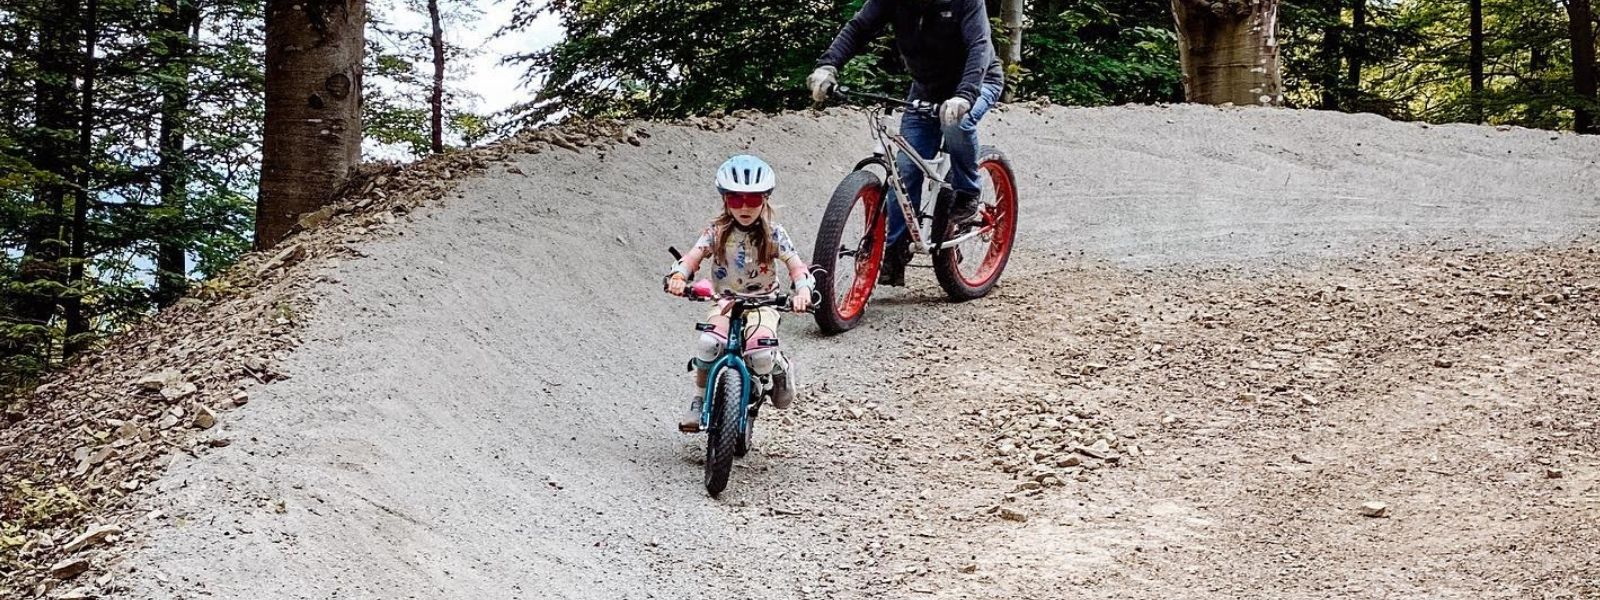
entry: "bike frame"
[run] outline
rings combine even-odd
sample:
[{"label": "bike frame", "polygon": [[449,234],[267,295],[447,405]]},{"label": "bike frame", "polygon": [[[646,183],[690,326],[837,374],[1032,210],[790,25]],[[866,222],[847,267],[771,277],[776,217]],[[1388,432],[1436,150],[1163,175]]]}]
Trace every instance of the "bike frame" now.
[{"label": "bike frame", "polygon": [[950,186],[945,178],[939,175],[927,159],[922,158],[905,136],[896,131],[891,133],[887,121],[893,114],[892,109],[885,109],[881,114],[874,108],[868,115],[869,125],[875,144],[885,154],[880,154],[882,164],[886,171],[888,183],[896,190],[896,203],[904,216],[913,249],[919,253],[929,253],[938,249],[925,243],[922,233],[922,221],[918,212],[912,204],[900,172],[894,148],[903,153],[912,160],[916,168],[923,173],[926,181],[936,182],[941,188]]},{"label": "bike frame", "polygon": [[702,429],[708,427],[711,421],[716,383],[721,371],[726,368],[736,368],[741,376],[741,388],[739,418],[735,431],[742,432],[747,420],[752,388],[752,378],[750,370],[742,357],[744,321],[743,311],[736,304],[732,309],[736,313],[730,316],[728,340],[721,355],[707,368],[707,376],[701,417]]},{"label": "bike frame", "polygon": [[[887,107],[881,108],[874,107],[867,110],[868,124],[876,146],[874,158],[862,162],[879,162],[886,171],[887,181],[895,190],[896,202],[904,217],[913,250],[917,253],[933,254],[945,249],[954,247],[991,230],[992,226],[974,228],[953,239],[929,243],[924,240],[921,216],[911,202],[899,169],[897,157],[891,147],[905,154],[925,177],[925,186],[930,181],[938,184],[940,189],[952,186],[944,176],[939,175],[930,159],[924,159],[898,129],[891,134],[888,122],[894,112],[893,108]],[[875,94],[854,93],[861,97],[898,104],[906,110],[929,110],[905,101]],[[941,232],[931,232],[936,238]],[[944,154],[942,148],[938,154]]]}]

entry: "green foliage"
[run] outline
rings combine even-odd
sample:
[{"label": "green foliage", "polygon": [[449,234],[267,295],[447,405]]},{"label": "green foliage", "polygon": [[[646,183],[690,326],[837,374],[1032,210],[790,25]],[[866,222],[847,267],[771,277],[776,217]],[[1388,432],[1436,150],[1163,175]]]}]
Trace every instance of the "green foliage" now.
[{"label": "green foliage", "polygon": [[[1313,108],[1333,108],[1380,113],[1390,117],[1403,118],[1404,114],[1393,102],[1373,94],[1366,76],[1360,83],[1349,81],[1348,62],[1353,59],[1366,66],[1392,64],[1404,49],[1422,41],[1412,24],[1396,19],[1397,4],[1365,0],[1366,19],[1360,31],[1353,27],[1353,3],[1349,0],[1287,0],[1280,5],[1279,20],[1280,55],[1286,103],[1290,107]],[[1333,46],[1328,45],[1329,35],[1333,36]]]},{"label": "green foliage", "polygon": [[[835,32],[863,2],[855,1],[610,0],[519,0],[515,18],[501,33],[517,31],[545,12],[558,16],[569,37],[549,49],[507,58],[527,68],[526,79],[540,91],[535,100],[513,111],[514,123],[527,123],[567,114],[590,116],[671,117],[744,108],[772,110],[807,106],[802,80]],[[1396,118],[1440,121],[1467,120],[1480,108],[1488,121],[1540,127],[1571,127],[1571,108],[1596,102],[1574,96],[1565,13],[1560,4],[1541,0],[1484,0],[1489,78],[1483,96],[1473,99],[1467,89],[1466,3],[1442,0],[1363,1],[1364,23],[1355,28],[1353,0],[1287,0],[1280,5],[1278,35],[1285,94],[1289,106],[1371,111]],[[1057,102],[1082,105],[1182,101],[1181,77],[1170,0],[1034,0],[1028,3],[1022,63],[1008,68],[1014,98],[1048,97]],[[902,91],[906,80],[897,55],[880,39],[869,53],[845,67],[844,81],[888,93]]]},{"label": "green foliage", "polygon": [[[155,257],[162,248],[174,249],[184,259],[182,271],[171,275],[178,283],[217,272],[249,247],[263,104],[260,44],[263,30],[261,0],[100,0],[95,22],[94,105],[83,115],[78,94],[90,66],[84,61],[83,2],[73,0],[17,0],[0,8],[0,265],[0,392],[31,385],[39,373],[63,360],[66,342],[87,343],[146,315],[175,296],[157,294]],[[85,253],[73,257],[75,228],[69,226],[79,188],[87,190],[87,218],[80,241]],[[64,307],[80,302],[90,330],[65,340]],[[87,157],[79,152],[81,122],[90,124]],[[181,143],[164,153],[162,131]],[[83,266],[84,279],[68,278],[73,265]]]},{"label": "green foliage", "polygon": [[[512,111],[519,122],[537,122],[562,112],[592,117],[640,116],[656,118],[748,108],[767,110],[803,107],[811,102],[802,82],[841,24],[861,2],[770,0],[662,0],[646,2],[623,0],[560,0],[553,2],[521,1],[507,31],[515,31],[546,11],[558,15],[568,37],[547,50],[507,57],[508,62],[526,65],[530,77],[542,83],[537,99]],[[885,89],[893,80],[894,70],[876,53],[847,70],[845,81],[865,89]]]},{"label": "green foliage", "polygon": [[1031,23],[1024,36],[1023,67],[1020,79],[1009,73],[1007,78],[1016,88],[1018,97],[1043,96],[1062,104],[1093,105],[1182,101],[1182,91],[1176,38],[1167,2],[1148,0],[1110,1],[1084,0],[1072,3],[1034,2]]},{"label": "green foliage", "polygon": [[1567,17],[1560,4],[1534,0],[1483,0],[1485,88],[1481,97],[1472,96],[1469,79],[1468,4],[1435,0],[1411,0],[1402,4],[1394,18],[1398,23],[1421,33],[1417,44],[1405,48],[1398,59],[1373,71],[1375,94],[1396,100],[1404,117],[1435,121],[1472,121],[1480,108],[1486,122],[1548,128],[1571,128],[1571,108],[1585,102],[1572,93],[1571,42],[1567,35]]}]

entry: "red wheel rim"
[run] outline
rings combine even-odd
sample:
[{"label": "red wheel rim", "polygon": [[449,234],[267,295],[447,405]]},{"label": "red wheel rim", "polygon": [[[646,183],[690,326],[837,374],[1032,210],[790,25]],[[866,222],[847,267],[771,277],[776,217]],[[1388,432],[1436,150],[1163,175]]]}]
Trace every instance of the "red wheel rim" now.
[{"label": "red wheel rim", "polygon": [[[842,320],[852,320],[863,311],[876,284],[885,247],[885,232],[876,214],[881,205],[881,191],[874,186],[862,190],[857,196],[855,206],[862,206],[863,235],[856,243],[853,277],[842,298],[836,298],[834,314]],[[840,290],[839,282],[836,278],[834,290]]]},{"label": "red wheel rim", "polygon": [[[991,160],[980,163],[980,169],[986,174],[994,189],[995,204],[984,206],[982,210],[985,226],[990,230],[978,238],[988,238],[989,246],[983,257],[982,262],[970,277],[960,268],[956,269],[958,278],[966,285],[972,287],[981,287],[995,277],[1009,253],[1016,224],[1016,203],[1015,188],[1009,172],[1000,162]],[[955,258],[958,268],[962,260],[961,249],[957,247]]]}]

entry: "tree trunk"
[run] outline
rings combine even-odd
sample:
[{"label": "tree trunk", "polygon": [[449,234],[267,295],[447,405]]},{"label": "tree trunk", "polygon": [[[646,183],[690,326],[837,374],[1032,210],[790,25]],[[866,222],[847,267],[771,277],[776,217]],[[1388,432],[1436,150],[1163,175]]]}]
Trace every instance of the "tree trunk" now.
[{"label": "tree trunk", "polygon": [[1484,80],[1484,62],[1482,6],[1482,0],[1469,0],[1469,43],[1470,47],[1469,56],[1470,97],[1471,117],[1474,122],[1481,124],[1484,120],[1483,103]]},{"label": "tree trunk", "polygon": [[1006,48],[1001,58],[1008,82],[1004,92],[1004,100],[1014,100],[1016,87],[1014,79],[1020,72],[1022,57],[1025,5],[1024,0],[1002,0],[1001,11],[1001,19],[1005,30]]},{"label": "tree trunk", "polygon": [[1600,133],[1600,128],[1596,128],[1595,113],[1597,97],[1595,33],[1591,2],[1587,0],[1567,0],[1567,8],[1569,15],[1569,26],[1572,48],[1574,90],[1578,98],[1579,105],[1574,108],[1574,129],[1580,133]]},{"label": "tree trunk", "polygon": [[189,166],[185,154],[190,108],[189,94],[190,57],[194,43],[191,32],[197,28],[200,16],[197,4],[192,0],[161,0],[164,8],[160,31],[167,41],[169,52],[164,75],[159,86],[162,96],[161,121],[158,142],[158,168],[159,192],[164,211],[174,226],[164,228],[167,236],[159,242],[156,260],[157,304],[164,307],[175,302],[186,292],[188,284],[187,256],[189,239],[187,196]]},{"label": "tree trunk", "polygon": [[1321,50],[1321,75],[1322,95],[1320,108],[1324,110],[1337,110],[1340,105],[1341,92],[1340,87],[1340,72],[1343,43],[1342,0],[1326,0],[1324,18],[1327,23]]},{"label": "tree trunk", "polygon": [[359,160],[361,137],[361,77],[366,0],[268,0],[266,8],[266,105],[260,197],[257,208],[256,249],[265,249],[277,244],[292,231],[299,216],[325,206]]},{"label": "tree trunk", "polygon": [[17,318],[27,324],[42,327],[48,326],[58,311],[61,294],[53,288],[65,284],[68,278],[61,259],[67,254],[66,201],[72,179],[73,155],[72,137],[75,127],[74,57],[78,56],[79,28],[71,26],[48,26],[52,24],[77,22],[81,16],[77,0],[41,3],[37,72],[34,86],[35,96],[34,114],[37,131],[31,137],[33,166],[52,176],[35,187],[36,216],[30,219],[23,255],[19,264],[19,278],[22,284],[14,299]]},{"label": "tree trunk", "polygon": [[1365,32],[1367,5],[1367,0],[1354,0],[1352,12],[1352,24],[1350,34],[1348,38],[1346,56],[1348,71],[1345,90],[1350,100],[1345,103],[1347,109],[1352,108],[1354,100],[1360,96],[1361,74],[1366,51]]},{"label": "tree trunk", "polygon": [[91,196],[90,189],[94,182],[93,135],[95,120],[95,88],[97,73],[95,53],[98,40],[98,0],[87,0],[82,27],[85,37],[81,69],[81,84],[77,158],[79,162],[77,172],[78,177],[71,229],[69,286],[73,289],[66,294],[63,302],[66,324],[63,357],[71,357],[87,347],[90,330],[89,320],[84,307],[84,297],[90,286],[86,279],[86,240],[88,232],[88,212]]},{"label": "tree trunk", "polygon": [[428,0],[428,10],[432,25],[431,43],[433,52],[434,75],[431,101],[432,153],[443,153],[443,106],[445,67],[445,56],[439,5],[439,0]]},{"label": "tree trunk", "polygon": [[1218,105],[1278,105],[1282,102],[1278,47],[1276,37],[1278,0],[1261,0],[1249,3],[1238,0],[1208,5],[1197,0],[1173,0],[1186,98],[1189,102]]}]

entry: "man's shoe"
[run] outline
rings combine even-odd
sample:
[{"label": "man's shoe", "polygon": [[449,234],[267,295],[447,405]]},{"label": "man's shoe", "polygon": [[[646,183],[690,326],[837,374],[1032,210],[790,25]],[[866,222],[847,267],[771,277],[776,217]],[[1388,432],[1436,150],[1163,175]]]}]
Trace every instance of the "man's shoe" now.
[{"label": "man's shoe", "polygon": [[904,286],[906,266],[910,259],[909,234],[905,234],[898,241],[886,248],[885,255],[882,261],[878,282],[879,285],[896,286]]},{"label": "man's shoe", "polygon": [[980,212],[981,206],[977,192],[958,192],[954,194],[950,215],[950,222],[955,225],[974,225],[983,223]]}]

